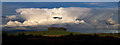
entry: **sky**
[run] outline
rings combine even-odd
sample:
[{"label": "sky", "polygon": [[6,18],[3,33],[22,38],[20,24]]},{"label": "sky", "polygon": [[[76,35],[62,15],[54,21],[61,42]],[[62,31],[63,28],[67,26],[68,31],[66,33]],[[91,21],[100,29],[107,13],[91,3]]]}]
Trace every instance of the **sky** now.
[{"label": "sky", "polygon": [[[8,28],[12,30],[17,29],[15,30],[21,29],[28,30],[32,29],[31,30],[39,29],[37,30],[43,29],[41,30],[46,29],[44,30],[48,29],[46,27],[54,26],[61,27],[65,27],[69,29],[67,30],[71,30],[73,31],[77,29],[82,29],[78,31],[82,32],[80,31],[85,32],[90,32],[87,29],[92,29],[90,30],[99,29],[117,29],[116,26],[120,25],[118,24],[117,23],[117,9],[118,3],[116,2],[90,2],[92,3],[88,2],[4,2],[2,3],[3,7],[3,16],[2,21],[4,29],[8,29]],[[60,18],[61,16],[62,18],[62,20],[58,19],[54,19],[53,17],[57,17],[56,16]],[[86,30],[87,31],[83,31],[83,29],[86,29]],[[42,27],[46,26],[45,27],[45,28]],[[113,17],[111,16],[114,15]],[[92,32],[94,32],[93,30]],[[104,30],[103,32],[105,32]],[[48,22],[50,23],[47,23]]]},{"label": "sky", "polygon": [[[0,25],[2,24],[2,17],[1,19],[2,15],[2,6],[0,2]],[[0,31],[1,31],[1,27],[0,27]]]},{"label": "sky", "polygon": [[2,2],[119,2],[119,0],[2,0]]},{"label": "sky", "polygon": [[[3,15],[7,15],[10,14],[8,15],[12,14],[16,14],[15,10],[18,8],[53,8],[66,7],[81,7],[94,8],[117,8],[117,5],[119,4],[115,3],[111,3],[113,2],[108,3],[100,2],[93,2],[89,3],[87,2],[83,2],[79,3],[78,1],[78,3],[74,2],[76,3],[68,3],[70,2],[66,3],[61,2],[63,3],[54,3],[50,2],[52,3],[46,3],[48,2],[44,3],[35,2],[31,2],[23,3],[25,2],[21,3],[17,2],[12,3],[11,1],[11,3],[9,2],[5,3],[4,1],[3,6]],[[6,14],[6,12],[7,12],[7,13]]]}]

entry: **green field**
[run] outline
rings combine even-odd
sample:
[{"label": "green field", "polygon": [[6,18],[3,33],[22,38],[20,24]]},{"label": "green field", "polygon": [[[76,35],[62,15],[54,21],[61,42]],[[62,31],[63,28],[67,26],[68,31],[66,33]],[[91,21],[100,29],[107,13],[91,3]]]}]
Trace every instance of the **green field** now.
[{"label": "green field", "polygon": [[[103,36],[101,37],[107,36],[120,37],[120,34],[118,33],[79,33],[66,31],[34,31],[32,32],[24,32],[24,34],[24,35],[28,35],[32,34],[33,36],[37,35],[50,36],[64,36],[72,34],[75,35],[95,35],[95,34],[99,36]],[[7,35],[11,36],[9,35],[14,35],[15,36],[21,34],[23,34],[23,33],[10,33]]]},{"label": "green field", "polygon": [[[33,32],[24,32],[25,35],[30,35],[31,33],[32,35],[68,35],[72,33],[73,35],[80,35],[80,34],[83,34],[83,33],[76,33],[76,32],[68,32],[68,31],[33,31]],[[9,35],[18,35],[18,34],[22,34],[22,33],[9,33]],[[84,33],[84,34],[86,34]]]}]

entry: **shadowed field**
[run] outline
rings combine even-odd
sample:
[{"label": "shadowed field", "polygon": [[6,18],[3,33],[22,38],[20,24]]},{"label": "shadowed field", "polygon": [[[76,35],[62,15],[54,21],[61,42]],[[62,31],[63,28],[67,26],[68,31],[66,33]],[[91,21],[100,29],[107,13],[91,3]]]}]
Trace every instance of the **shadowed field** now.
[{"label": "shadowed field", "polygon": [[10,44],[15,45],[39,45],[37,44],[42,45],[59,45],[70,44],[74,45],[83,44],[114,44],[119,43],[120,39],[119,36],[120,38],[120,34],[116,33],[115,34],[111,33],[106,34],[104,33],[100,34],[99,32],[99,34],[95,34],[81,33],[70,32],[64,31],[39,31],[35,32],[30,32],[18,33],[14,33],[6,34],[8,33],[3,33],[3,41],[2,45]]}]

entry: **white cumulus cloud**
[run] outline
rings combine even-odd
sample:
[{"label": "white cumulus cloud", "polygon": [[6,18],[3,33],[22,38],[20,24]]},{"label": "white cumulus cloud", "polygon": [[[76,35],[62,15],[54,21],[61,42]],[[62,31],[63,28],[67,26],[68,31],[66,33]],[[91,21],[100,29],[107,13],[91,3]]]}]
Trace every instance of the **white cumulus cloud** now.
[{"label": "white cumulus cloud", "polygon": [[[104,28],[108,27],[107,28],[111,26],[107,25],[106,26],[106,22],[112,24],[116,24],[117,20],[116,22],[117,16],[116,18],[117,14],[117,9],[115,8],[94,8],[96,9],[89,8],[73,7],[64,8],[60,7],[62,8],[55,8],[51,9],[43,8],[45,9],[35,8],[21,8],[16,10],[17,13],[21,13],[19,15],[15,16],[16,15],[8,16],[9,19],[23,18],[21,19],[20,20],[24,19],[23,20],[25,21],[22,22],[18,20],[12,21],[13,20],[8,21],[5,25],[2,26],[33,26],[37,25],[35,26],[43,25],[45,26],[57,24],[60,26],[67,25],[72,25],[69,27],[78,28],[76,27],[81,28]],[[111,15],[113,15],[116,17],[111,17]],[[77,27],[74,25],[78,25]]]}]

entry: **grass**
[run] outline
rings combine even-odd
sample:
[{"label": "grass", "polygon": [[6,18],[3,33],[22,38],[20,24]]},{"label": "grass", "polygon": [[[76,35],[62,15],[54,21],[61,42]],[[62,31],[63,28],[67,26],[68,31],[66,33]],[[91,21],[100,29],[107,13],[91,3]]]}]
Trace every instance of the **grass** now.
[{"label": "grass", "polygon": [[2,31],[0,31],[0,36],[2,36]]},{"label": "grass", "polygon": [[[32,32],[24,32],[25,35],[31,35],[29,34],[36,35],[68,35],[72,33],[74,35],[80,35],[84,33],[79,33],[66,31],[34,31]],[[10,33],[7,35],[18,35],[20,33]],[[20,34],[22,34],[21,32]]]},{"label": "grass", "polygon": [[[106,36],[119,37],[120,39],[120,34],[118,33],[79,33],[75,32],[63,31],[35,31],[31,32],[24,32],[25,35],[30,35],[31,34],[35,36],[36,35],[51,36],[63,36],[68,35],[72,33],[74,35],[93,35],[94,37],[95,34],[102,37]],[[12,35],[16,36],[23,33],[10,33],[8,34],[9,36]]]}]

